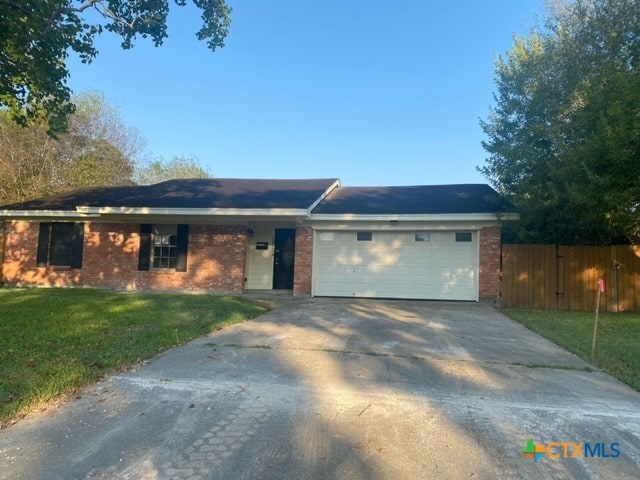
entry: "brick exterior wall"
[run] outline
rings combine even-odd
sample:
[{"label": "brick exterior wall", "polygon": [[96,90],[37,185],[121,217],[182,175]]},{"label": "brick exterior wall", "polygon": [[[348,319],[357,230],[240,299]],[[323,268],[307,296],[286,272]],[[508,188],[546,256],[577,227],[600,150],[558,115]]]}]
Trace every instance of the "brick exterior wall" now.
[{"label": "brick exterior wall", "polygon": [[3,271],[4,261],[4,254],[5,238],[4,225],[1,221],[0,224],[0,284],[1,286],[3,282],[2,269]]},{"label": "brick exterior wall", "polygon": [[296,232],[295,257],[294,268],[294,282],[293,295],[311,295],[312,277],[313,245],[314,233],[312,227],[297,227]]},{"label": "brick exterior wall", "polygon": [[501,228],[497,226],[492,227],[485,227],[480,230],[479,274],[479,299],[499,302],[501,287],[501,268],[500,264],[501,256]]},{"label": "brick exterior wall", "polygon": [[[35,265],[39,230],[38,222],[13,221],[7,228],[1,283],[28,286],[83,286],[132,290],[141,289],[209,291],[238,293],[244,290],[247,248],[246,228],[242,226],[208,225],[190,225],[187,271],[161,270],[137,271],[140,243],[139,224],[99,223],[85,223],[85,239],[83,247],[83,269],[52,267],[40,268]],[[479,296],[481,300],[499,302],[501,285],[500,259],[501,249],[501,230],[499,226],[481,228],[480,233],[479,284]],[[296,250],[294,270],[294,295],[307,295],[311,294],[314,231],[311,227],[301,226],[296,229]]]},{"label": "brick exterior wall", "polygon": [[246,252],[246,229],[241,226],[207,225],[191,225],[189,233],[187,271],[161,270],[137,271],[140,243],[139,224],[99,223],[85,223],[82,270],[59,267],[36,267],[36,260],[39,226],[37,222],[12,222],[7,235],[2,277],[4,283],[27,286],[83,286],[132,290],[141,289],[176,290],[201,290],[221,292],[242,292],[244,287]]}]

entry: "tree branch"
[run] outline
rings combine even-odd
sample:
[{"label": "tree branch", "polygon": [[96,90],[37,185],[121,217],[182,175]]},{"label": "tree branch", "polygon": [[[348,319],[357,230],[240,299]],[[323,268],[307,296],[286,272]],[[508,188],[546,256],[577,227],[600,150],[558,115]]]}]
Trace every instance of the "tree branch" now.
[{"label": "tree branch", "polygon": [[141,16],[136,16],[129,22],[125,19],[115,14],[106,4],[104,0],[88,0],[86,3],[77,7],[73,7],[68,10],[77,13],[81,13],[88,9],[93,7],[101,15],[105,18],[110,19],[127,27],[132,30],[134,29],[136,23],[140,20]]},{"label": "tree branch", "polygon": [[97,4],[98,3],[102,3],[102,0],[89,0],[88,2],[83,5],[77,6],[79,7],[73,7],[67,8],[64,10],[71,11],[78,13],[81,13]]},{"label": "tree branch", "polygon": [[[94,0],[95,8],[103,17],[112,19],[114,22],[119,23],[133,30],[138,20],[140,20],[140,16],[136,16],[130,21],[132,22],[128,22],[123,18],[118,16],[104,4],[104,2],[100,0]],[[99,9],[98,4],[100,7]]]},{"label": "tree branch", "polygon": [[[134,29],[135,25],[142,17],[137,16],[130,22],[114,13],[106,4],[105,0],[87,0],[85,3],[75,7],[72,6],[68,7],[61,7],[57,9],[52,17],[52,21],[63,13],[82,13],[91,8],[94,8],[102,17],[110,19],[127,27],[132,30]],[[0,2],[7,2],[11,0],[0,0]]]},{"label": "tree branch", "polygon": [[22,4],[18,2],[10,0],[0,0],[0,4],[4,4],[9,6],[31,17],[33,14],[33,10],[26,7]]}]

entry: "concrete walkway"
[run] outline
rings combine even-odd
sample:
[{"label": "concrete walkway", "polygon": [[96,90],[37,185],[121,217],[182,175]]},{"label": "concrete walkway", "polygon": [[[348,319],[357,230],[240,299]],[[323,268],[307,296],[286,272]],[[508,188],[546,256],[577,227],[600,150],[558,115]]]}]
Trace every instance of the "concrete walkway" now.
[{"label": "concrete walkway", "polygon": [[[296,299],[281,297],[279,308],[259,318],[227,329],[166,353],[137,371],[110,377],[55,411],[34,415],[0,432],[0,479],[426,479],[536,478],[637,479],[640,472],[640,394],[599,371],[591,371],[584,362],[482,304],[364,300]],[[564,458],[562,445],[551,450],[561,458],[542,457],[537,464],[522,454],[529,438],[539,445],[551,442],[586,442],[605,456],[620,452],[617,458]]]}]

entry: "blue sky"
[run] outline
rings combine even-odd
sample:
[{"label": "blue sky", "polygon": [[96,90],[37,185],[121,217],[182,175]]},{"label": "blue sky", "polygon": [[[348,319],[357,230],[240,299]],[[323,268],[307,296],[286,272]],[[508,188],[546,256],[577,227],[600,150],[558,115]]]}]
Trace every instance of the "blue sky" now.
[{"label": "blue sky", "polygon": [[123,51],[116,36],[105,32],[96,43],[101,53],[90,66],[71,59],[69,84],[75,93],[91,90],[101,91],[119,110],[125,122],[138,128],[146,136],[152,157],[194,156],[217,177],[290,178],[339,177],[345,185],[385,185],[487,183],[475,168],[485,162],[479,119],[487,117],[492,101],[495,56],[511,48],[514,33],[526,34],[543,11],[544,0],[379,1],[375,0],[278,0],[233,2],[233,22],[225,48],[212,53],[194,37],[199,24],[199,12],[193,7],[171,7],[168,40],[159,48],[140,38],[132,50]]}]

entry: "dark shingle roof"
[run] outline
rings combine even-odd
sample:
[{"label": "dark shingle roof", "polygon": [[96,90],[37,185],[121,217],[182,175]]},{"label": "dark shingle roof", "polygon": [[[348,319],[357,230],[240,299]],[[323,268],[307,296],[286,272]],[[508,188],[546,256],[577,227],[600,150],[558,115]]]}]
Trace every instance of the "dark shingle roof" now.
[{"label": "dark shingle roof", "polygon": [[[325,193],[338,179],[271,180],[267,179],[220,179],[190,179],[172,180],[149,186],[96,187],[70,192],[56,196],[0,207],[0,210],[52,210],[75,211],[78,206],[96,207],[163,208],[205,209],[212,208],[251,209],[307,209]],[[371,187],[337,187],[313,209],[313,214],[362,214],[381,215],[416,214],[497,213],[514,211],[514,207],[487,184],[463,184],[457,185]]]},{"label": "dark shingle roof", "polygon": [[102,207],[197,208],[222,208],[245,209],[263,208],[307,209],[327,191],[338,179],[271,180],[267,179],[217,179],[190,179],[172,180],[148,186],[99,187],[70,192],[53,197],[28,201],[2,207],[0,209],[15,210],[75,210],[77,206]]},{"label": "dark shingle roof", "polygon": [[342,187],[334,189],[311,213],[315,214],[426,214],[492,213],[513,211],[513,206],[488,185],[482,184],[461,184],[459,185],[409,186],[375,187]]}]

